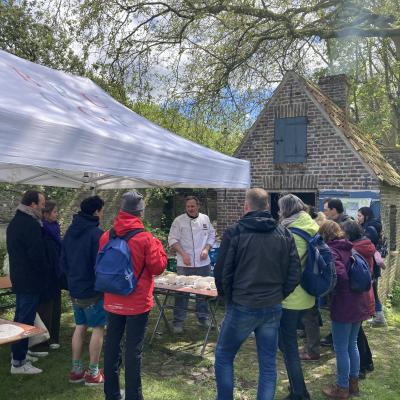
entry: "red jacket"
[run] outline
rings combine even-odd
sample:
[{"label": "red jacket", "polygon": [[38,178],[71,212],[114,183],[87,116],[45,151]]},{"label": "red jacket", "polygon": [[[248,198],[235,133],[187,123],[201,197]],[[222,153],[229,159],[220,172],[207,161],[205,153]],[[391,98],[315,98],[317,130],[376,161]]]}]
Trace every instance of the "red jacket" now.
[{"label": "red jacket", "polygon": [[[370,239],[364,238],[365,239],[358,240],[353,242],[353,249],[357,251],[367,262],[369,266],[371,274],[371,277],[373,277],[374,258],[374,254],[376,250],[374,245]],[[375,299],[372,284],[371,288],[367,294],[366,292],[366,296],[368,300],[369,306],[370,315],[372,316],[375,312]]]},{"label": "red jacket", "polygon": [[[104,309],[109,312],[122,315],[138,315],[149,311],[153,306],[153,292],[154,284],[153,275],[159,275],[165,270],[167,263],[167,256],[160,241],[153,236],[150,232],[141,232],[136,235],[128,242],[135,270],[133,271],[137,277],[144,265],[144,270],[133,293],[127,296],[105,293],[104,298]],[[114,228],[117,235],[121,236],[134,229],[144,228],[143,224],[140,218],[120,210],[114,222]],[[99,246],[100,251],[109,240],[109,231],[106,231],[100,239]]]}]

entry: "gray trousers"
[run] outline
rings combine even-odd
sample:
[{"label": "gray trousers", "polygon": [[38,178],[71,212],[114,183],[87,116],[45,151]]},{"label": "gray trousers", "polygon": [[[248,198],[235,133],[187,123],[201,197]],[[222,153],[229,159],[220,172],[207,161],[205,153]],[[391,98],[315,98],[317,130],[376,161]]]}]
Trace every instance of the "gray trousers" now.
[{"label": "gray trousers", "polygon": [[[181,294],[175,297],[174,317],[173,324],[177,326],[182,326],[186,318],[188,302],[189,302],[189,294]],[[177,266],[177,274],[180,275],[191,276],[189,275],[206,276],[210,276],[210,265],[199,267],[185,267]],[[203,298],[196,298],[196,314],[199,321],[203,321],[208,319],[209,315],[207,301]]]},{"label": "gray trousers", "polygon": [[316,305],[311,308],[303,311],[301,319],[305,329],[306,339],[305,348],[307,353],[312,356],[320,356],[320,318],[319,311]]}]

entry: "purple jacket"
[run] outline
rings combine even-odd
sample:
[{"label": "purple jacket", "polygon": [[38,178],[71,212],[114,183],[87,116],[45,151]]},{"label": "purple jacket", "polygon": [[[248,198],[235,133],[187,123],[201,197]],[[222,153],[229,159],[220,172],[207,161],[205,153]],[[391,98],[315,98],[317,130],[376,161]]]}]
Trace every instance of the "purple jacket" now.
[{"label": "purple jacket", "polygon": [[348,323],[360,322],[366,320],[370,317],[369,306],[368,293],[359,293],[353,292],[350,288],[349,279],[347,269],[351,255],[352,243],[345,239],[340,239],[327,242],[334,256],[337,275],[337,284],[333,293],[330,310],[332,321]]}]

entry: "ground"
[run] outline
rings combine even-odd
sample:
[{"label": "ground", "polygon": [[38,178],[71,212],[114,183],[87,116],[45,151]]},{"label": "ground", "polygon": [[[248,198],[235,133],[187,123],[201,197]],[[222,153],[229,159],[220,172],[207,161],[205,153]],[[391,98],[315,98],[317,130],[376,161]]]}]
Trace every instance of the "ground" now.
[{"label": "ground", "polygon": [[[212,333],[210,342],[203,360],[199,355],[204,331],[196,325],[194,317],[190,315],[185,334],[172,336],[168,334],[162,325],[161,334],[157,335],[152,345],[147,344],[156,318],[155,308],[151,316],[143,360],[143,379],[144,397],[148,400],[210,400],[215,398],[215,385],[213,369],[213,353],[217,333]],[[11,376],[9,370],[9,346],[0,346],[0,399],[9,400],[15,399],[22,400],[84,400],[88,399],[99,400],[104,398],[101,387],[92,388],[86,387],[82,384],[69,385],[67,377],[70,366],[70,340],[73,329],[72,316],[70,312],[63,313],[61,348],[52,352],[48,357],[37,362],[36,365],[45,371],[39,376]],[[374,357],[375,371],[367,375],[367,379],[362,381],[360,385],[362,394],[361,398],[367,400],[393,400],[400,399],[400,370],[399,366],[400,350],[400,310],[390,310],[388,314],[389,327],[385,328],[365,328]],[[251,400],[256,398],[258,371],[254,339],[249,339],[242,348],[235,362],[236,385],[235,400]],[[324,347],[321,361],[304,364],[306,383],[313,400],[324,399],[320,389],[334,381],[335,371],[335,361],[334,354]],[[288,382],[281,355],[278,355],[278,382],[276,399],[283,399],[287,394]],[[326,332],[330,327],[326,324],[322,332]]]}]

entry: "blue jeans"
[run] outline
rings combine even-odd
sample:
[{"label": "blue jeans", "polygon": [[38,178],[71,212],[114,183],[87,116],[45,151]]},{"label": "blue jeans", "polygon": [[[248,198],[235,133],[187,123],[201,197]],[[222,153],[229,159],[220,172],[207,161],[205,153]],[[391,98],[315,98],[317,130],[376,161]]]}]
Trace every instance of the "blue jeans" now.
[{"label": "blue jeans", "polygon": [[144,342],[144,337],[149,313],[147,312],[142,314],[126,316],[111,313],[107,313],[107,334],[105,339],[104,360],[104,372],[105,378],[104,389],[106,400],[121,400],[119,377],[119,372],[122,361],[122,355],[121,342],[125,332],[125,344],[124,348],[125,366],[125,398],[131,400],[143,400],[141,377],[141,367],[142,353]]},{"label": "blue jeans", "polygon": [[[175,296],[174,318],[172,323],[176,326],[182,326],[186,318],[187,310],[189,299],[189,294],[180,294]],[[177,271],[178,275],[182,275],[189,276],[193,275],[200,276],[210,276],[211,267],[208,264],[207,266],[197,267],[184,267],[178,266]],[[206,301],[204,298],[200,298],[196,297],[196,315],[199,321],[203,321],[209,318],[208,306]]]},{"label": "blue jeans", "polygon": [[289,398],[295,400],[309,399],[310,397],[305,384],[302,368],[299,356],[297,337],[297,324],[304,310],[297,310],[283,309],[279,332],[279,347],[283,355],[284,360],[290,385],[290,394]]},{"label": "blue jeans", "polygon": [[[29,325],[34,325],[37,307],[39,303],[40,295],[38,294],[26,294],[16,293],[16,306],[15,313],[14,322],[17,322]],[[22,366],[26,361],[26,356],[28,349],[28,339],[23,339],[11,345],[12,357],[12,364],[16,367]]]},{"label": "blue jeans", "polygon": [[258,385],[257,400],[271,400],[274,398],[277,378],[276,363],[276,356],[278,340],[278,332],[281,315],[281,306],[280,304],[269,307],[261,308],[249,308],[233,303],[227,304],[225,315],[217,342],[215,358],[215,371],[217,387],[217,400],[233,400],[234,378],[233,362],[236,355],[242,344],[247,338],[251,332],[255,331],[259,368],[259,378]]},{"label": "blue jeans", "polygon": [[352,378],[358,378],[360,367],[360,359],[357,344],[357,337],[361,322],[353,323],[343,323],[335,321],[332,321],[332,332],[334,349],[336,354],[337,372],[337,385],[343,388],[349,388],[349,376]]}]

